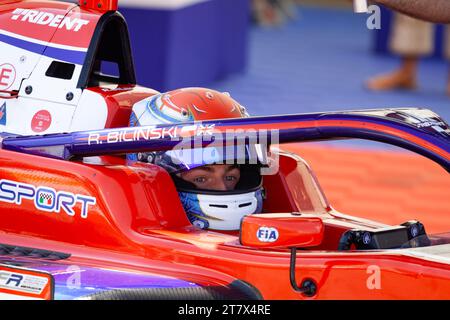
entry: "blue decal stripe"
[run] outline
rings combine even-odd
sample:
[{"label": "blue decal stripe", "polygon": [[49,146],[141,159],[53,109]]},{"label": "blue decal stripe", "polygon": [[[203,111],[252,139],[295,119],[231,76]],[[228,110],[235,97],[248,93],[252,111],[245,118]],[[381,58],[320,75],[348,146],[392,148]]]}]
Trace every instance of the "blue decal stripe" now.
[{"label": "blue decal stripe", "polygon": [[31,42],[12,37],[7,35],[1,34],[0,35],[0,41],[1,41],[10,45],[24,49],[35,53],[40,54],[44,51],[46,46],[41,44]]},{"label": "blue decal stripe", "polygon": [[2,34],[0,34],[0,41],[19,48],[41,55],[45,55],[45,56],[59,60],[81,65],[83,64],[86,56],[86,52],[71,50],[57,48],[35,43],[28,41],[16,38]]},{"label": "blue decal stripe", "polygon": [[64,61],[73,63],[74,64],[83,65],[86,57],[87,52],[83,52],[71,50],[56,48],[48,46],[43,54],[44,55],[48,57]]}]

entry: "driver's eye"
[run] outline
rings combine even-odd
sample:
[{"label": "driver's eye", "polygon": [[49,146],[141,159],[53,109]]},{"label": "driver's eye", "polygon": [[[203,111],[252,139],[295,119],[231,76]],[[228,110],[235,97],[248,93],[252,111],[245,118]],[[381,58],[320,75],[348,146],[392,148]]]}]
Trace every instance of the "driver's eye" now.
[{"label": "driver's eye", "polygon": [[204,183],[208,180],[204,177],[198,177],[194,179],[194,182],[199,183]]},{"label": "driver's eye", "polygon": [[227,181],[233,181],[237,180],[237,177],[235,176],[226,176],[225,179]]}]

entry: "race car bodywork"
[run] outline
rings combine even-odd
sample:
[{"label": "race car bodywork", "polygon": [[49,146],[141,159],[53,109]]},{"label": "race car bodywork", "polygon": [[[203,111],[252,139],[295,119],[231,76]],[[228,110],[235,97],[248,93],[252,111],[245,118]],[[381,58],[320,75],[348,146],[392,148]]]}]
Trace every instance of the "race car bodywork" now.
[{"label": "race car bodywork", "polygon": [[[46,299],[91,298],[113,298],[115,293],[120,298],[171,298],[330,299],[450,299],[450,234],[427,235],[421,222],[410,221],[400,226],[391,226],[339,213],[329,204],[310,168],[300,156],[282,151],[282,143],[344,138],[370,139],[396,145],[418,153],[438,163],[448,172],[450,153],[449,126],[430,110],[409,108],[351,111],[221,120],[132,128],[127,127],[132,106],[157,92],[136,86],[125,22],[110,1],[102,1],[104,10],[95,8],[90,0],[81,6],[66,3],[39,1],[7,1],[0,5],[0,81],[2,85],[0,127],[3,133],[0,155],[0,291],[1,297],[26,297]],[[263,214],[249,216],[243,219],[240,233],[223,233],[195,228],[189,223],[170,175],[159,166],[125,160],[124,153],[172,149],[185,139],[200,146],[227,143],[272,145],[271,153],[276,160],[276,168],[263,178],[266,195]],[[103,75],[101,66],[104,61],[118,65],[118,76]],[[165,296],[161,289],[187,289],[180,297],[171,291]],[[34,286],[22,284],[29,277]]]}]

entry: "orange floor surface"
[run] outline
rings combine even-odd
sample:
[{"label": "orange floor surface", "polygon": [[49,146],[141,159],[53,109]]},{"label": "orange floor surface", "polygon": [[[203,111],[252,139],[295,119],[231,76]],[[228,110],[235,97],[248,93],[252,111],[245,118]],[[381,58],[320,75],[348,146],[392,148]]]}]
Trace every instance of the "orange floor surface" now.
[{"label": "orange floor surface", "polygon": [[427,233],[432,234],[450,231],[450,176],[445,170],[435,163],[428,159],[408,151],[396,151],[376,149],[341,147],[305,143],[284,145],[281,149],[294,152],[302,157],[309,163],[316,175],[331,205],[340,212],[352,215],[371,219],[389,224],[399,224],[409,220],[418,220],[424,223]]}]

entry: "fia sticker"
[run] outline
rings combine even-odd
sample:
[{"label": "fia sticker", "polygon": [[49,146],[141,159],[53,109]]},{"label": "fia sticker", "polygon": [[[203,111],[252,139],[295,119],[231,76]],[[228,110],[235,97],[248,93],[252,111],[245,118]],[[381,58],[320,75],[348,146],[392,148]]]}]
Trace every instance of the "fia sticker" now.
[{"label": "fia sticker", "polygon": [[1,104],[0,111],[0,125],[6,125],[7,113],[6,113],[7,111],[6,106],[6,102],[4,102],[2,106]]},{"label": "fia sticker", "polygon": [[260,227],[257,231],[257,237],[260,242],[267,242],[271,243],[277,241],[279,237],[279,233],[277,229],[272,227],[268,227],[262,226],[264,227]]},{"label": "fia sticker", "polygon": [[16,77],[16,71],[13,65],[9,64],[10,63],[6,63],[1,65],[0,66],[0,90],[7,90],[12,86],[15,81]]},{"label": "fia sticker", "polygon": [[33,117],[31,123],[31,128],[34,132],[38,133],[42,132],[46,130],[50,127],[52,119],[51,114],[46,110],[39,110]]}]

